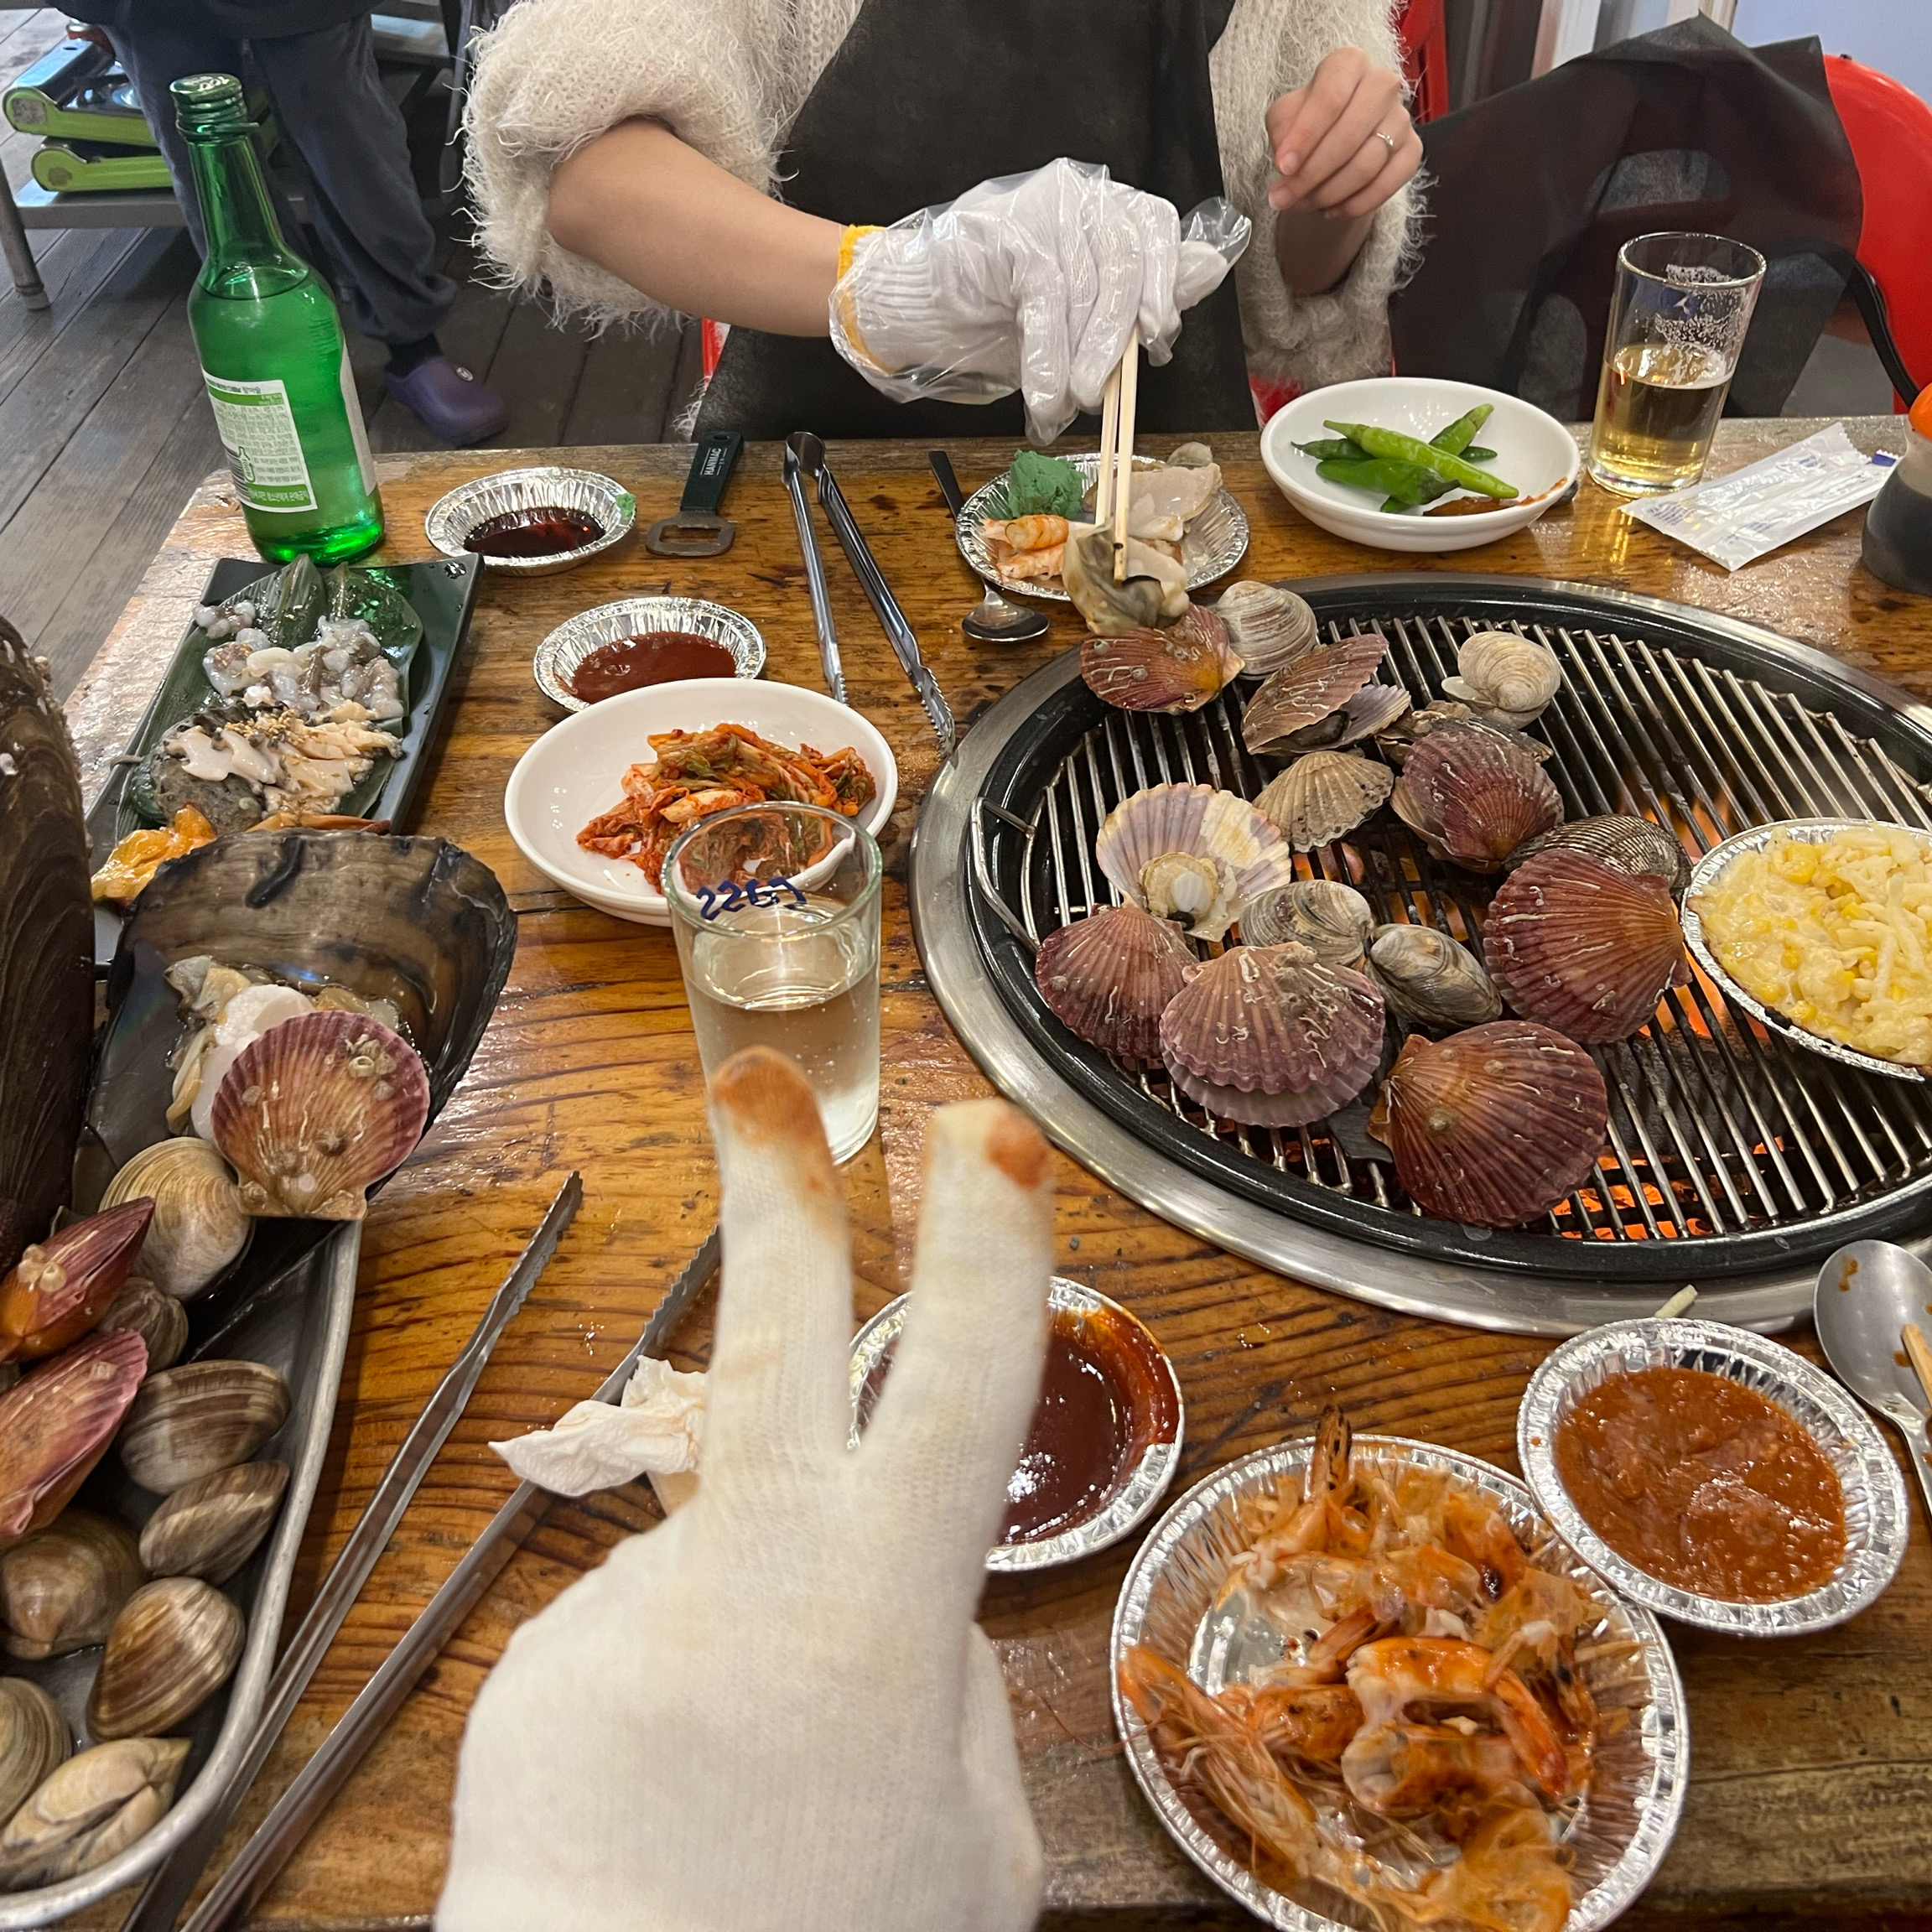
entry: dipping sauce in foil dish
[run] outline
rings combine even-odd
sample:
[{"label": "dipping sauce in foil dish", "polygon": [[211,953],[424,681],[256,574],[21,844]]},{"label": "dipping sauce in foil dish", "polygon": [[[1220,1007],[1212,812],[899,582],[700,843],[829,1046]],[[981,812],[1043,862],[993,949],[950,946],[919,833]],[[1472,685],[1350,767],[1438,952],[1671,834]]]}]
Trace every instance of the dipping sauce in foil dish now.
[{"label": "dipping sauce in foil dish", "polygon": [[1847,1550],[1844,1499],[1836,1472],[1808,1431],[1769,1399],[1737,1381],[1700,1369],[1654,1368],[1611,1375],[1576,1404],[1557,1428],[1554,1454],[1561,1480],[1578,1511],[1598,1536],[1627,1561],[1678,1589],[1729,1602],[1774,1602],[1802,1597],[1831,1580]]},{"label": "dipping sauce in foil dish", "polygon": [[601,539],[605,527],[584,512],[553,506],[538,506],[506,512],[489,518],[475,527],[463,540],[464,549],[488,557],[527,558],[561,555]]},{"label": "dipping sauce in foil dish", "polygon": [[589,704],[620,693],[657,683],[693,678],[734,677],[737,662],[727,646],[694,632],[666,631],[638,634],[617,639],[589,652],[566,680],[572,694]]}]

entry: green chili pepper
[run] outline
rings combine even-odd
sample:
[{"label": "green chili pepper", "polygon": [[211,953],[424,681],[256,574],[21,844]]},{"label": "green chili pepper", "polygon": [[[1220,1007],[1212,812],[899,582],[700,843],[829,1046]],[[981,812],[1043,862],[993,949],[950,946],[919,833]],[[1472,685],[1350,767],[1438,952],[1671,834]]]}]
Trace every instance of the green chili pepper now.
[{"label": "green chili pepper", "polygon": [[[1463,455],[1478,432],[1493,412],[1493,405],[1480,403],[1429,440],[1431,448],[1452,455]],[[1465,456],[1466,460],[1476,460]]]},{"label": "green chili pepper", "polygon": [[1323,425],[1337,434],[1350,437],[1376,458],[1393,459],[1417,465],[1473,491],[1499,499],[1513,498],[1519,495],[1516,486],[1414,437],[1369,424],[1358,424],[1328,421]]},{"label": "green chili pepper", "polygon": [[1334,438],[1295,444],[1296,449],[1318,460],[1365,461],[1370,460],[1367,452],[1352,439],[1346,438]]},{"label": "green chili pepper", "polygon": [[1472,444],[1460,453],[1464,460],[1472,463],[1494,461],[1497,453],[1494,449],[1478,445]]},{"label": "green chili pepper", "polygon": [[1351,487],[1374,491],[1406,505],[1429,501],[1453,486],[1411,463],[1373,458],[1354,462],[1331,459],[1317,465],[1317,474],[1326,480]]}]

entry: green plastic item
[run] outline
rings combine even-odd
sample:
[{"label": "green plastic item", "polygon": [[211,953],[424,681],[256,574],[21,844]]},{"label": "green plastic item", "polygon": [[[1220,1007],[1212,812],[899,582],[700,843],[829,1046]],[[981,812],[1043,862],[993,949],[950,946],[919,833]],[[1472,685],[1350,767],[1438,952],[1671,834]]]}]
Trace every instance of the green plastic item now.
[{"label": "green plastic item", "polygon": [[1324,427],[1352,438],[1376,457],[1394,459],[1419,465],[1467,489],[1499,499],[1513,498],[1519,494],[1516,486],[1456,456],[1446,454],[1413,437],[1373,425],[1327,422]]},{"label": "green plastic item", "polygon": [[132,96],[132,86],[107,49],[90,40],[74,39],[61,42],[21,74],[0,99],[0,109],[13,128],[29,134],[156,150],[155,137]]},{"label": "green plastic item", "polygon": [[111,147],[97,142],[49,138],[34,154],[30,165],[33,177],[40,186],[53,193],[99,193],[171,187],[171,179],[165,159],[155,150]]}]

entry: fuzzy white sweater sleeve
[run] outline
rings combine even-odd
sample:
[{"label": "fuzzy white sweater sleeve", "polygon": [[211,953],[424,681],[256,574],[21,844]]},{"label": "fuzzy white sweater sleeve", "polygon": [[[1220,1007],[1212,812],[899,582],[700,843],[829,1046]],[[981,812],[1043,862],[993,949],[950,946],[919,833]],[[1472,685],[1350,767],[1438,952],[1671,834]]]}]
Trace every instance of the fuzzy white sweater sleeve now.
[{"label": "fuzzy white sweater sleeve", "polygon": [[[481,245],[509,283],[543,296],[558,309],[603,323],[661,320],[667,312],[616,277],[558,246],[547,231],[546,209],[552,171],[574,151],[626,117],[652,117],[730,173],[769,193],[778,190],[778,154],[798,109],[854,19],[863,0],[522,0],[492,33],[478,37],[468,110],[470,184],[480,213]],[[1297,299],[1285,288],[1275,259],[1265,112],[1275,96],[1305,84],[1322,57],[1340,46],[1359,46],[1382,65],[1398,65],[1389,0],[1238,0],[1210,63],[1226,193],[1254,222],[1254,239],[1237,272],[1249,366],[1259,376],[1311,386],[1379,372],[1388,362],[1387,298],[1412,261],[1420,198],[1406,189],[1379,211],[1363,252],[1335,291]]]}]

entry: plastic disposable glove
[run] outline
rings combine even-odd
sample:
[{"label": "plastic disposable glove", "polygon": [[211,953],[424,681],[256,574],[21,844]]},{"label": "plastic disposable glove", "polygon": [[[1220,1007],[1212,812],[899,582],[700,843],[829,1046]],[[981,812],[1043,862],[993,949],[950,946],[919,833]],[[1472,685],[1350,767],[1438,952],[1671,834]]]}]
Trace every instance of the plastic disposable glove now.
[{"label": "plastic disposable glove", "polygon": [[860,1448],[848,1449],[850,1265],[841,1196],[809,1086],[788,1060],[756,1049],[733,1058],[714,1082],[710,1106],[723,1185],[724,1275],[707,1394],[702,1476],[695,1498],[662,1526],[630,1540],[517,1633],[476,1700],[460,1758],[450,1870],[437,1916],[447,1932],[1019,1932],[1034,1922],[1041,1883],[1041,1852],[1021,1789],[1003,1680],[974,1613],[1036,1396],[1045,1342],[1052,1189],[1046,1147],[1035,1129],[1001,1102],[944,1108],[932,1122],[912,1302],[890,1379]]},{"label": "plastic disposable glove", "polygon": [[896,399],[984,402],[1020,390],[1034,443],[1051,443],[1081,410],[1093,411],[1134,329],[1153,365],[1170,361],[1182,314],[1214,290],[1246,247],[1251,224],[1220,197],[1204,202],[1183,222],[1170,202],[1112,180],[1105,166],[1060,159],[1031,173],[984,182],[949,204],[919,211],[882,230],[849,230],[829,312],[834,345],[876,387]]}]

